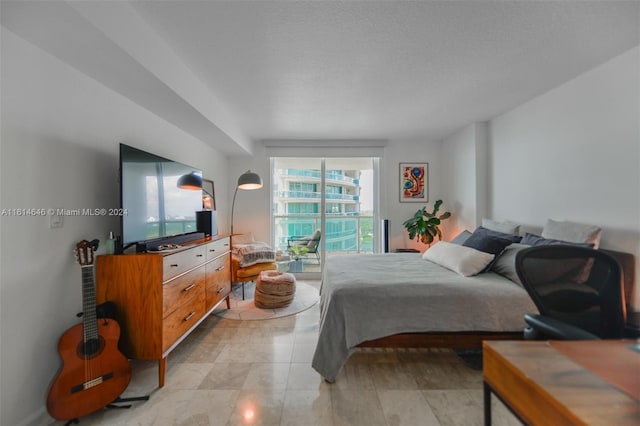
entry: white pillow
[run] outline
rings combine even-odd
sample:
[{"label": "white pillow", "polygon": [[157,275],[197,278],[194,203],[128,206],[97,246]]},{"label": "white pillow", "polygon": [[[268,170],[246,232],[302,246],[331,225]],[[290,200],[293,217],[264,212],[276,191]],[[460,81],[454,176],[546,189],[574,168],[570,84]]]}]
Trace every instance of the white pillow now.
[{"label": "white pillow", "polygon": [[577,243],[586,243],[593,244],[593,249],[598,249],[601,235],[601,228],[593,225],[589,225],[566,221],[555,221],[549,218],[543,229],[542,234],[543,238],[560,240]]},{"label": "white pillow", "polygon": [[485,218],[482,218],[482,227],[498,232],[506,233],[507,234],[519,235],[520,225],[512,222],[508,221],[501,222]]},{"label": "white pillow", "polygon": [[494,255],[477,250],[473,248],[447,242],[441,240],[423,253],[422,258],[428,260],[453,271],[465,277],[476,275],[480,272],[494,259]]},{"label": "white pillow", "polygon": [[250,233],[246,234],[236,234],[232,236],[232,242],[233,246],[246,244],[250,244],[255,242],[254,236],[253,235],[251,231]]}]

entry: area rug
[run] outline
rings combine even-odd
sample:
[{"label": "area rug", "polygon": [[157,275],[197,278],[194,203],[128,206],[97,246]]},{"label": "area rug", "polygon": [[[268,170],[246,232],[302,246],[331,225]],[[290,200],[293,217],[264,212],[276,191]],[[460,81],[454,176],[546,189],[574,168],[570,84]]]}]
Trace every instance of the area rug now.
[{"label": "area rug", "polygon": [[260,309],[255,307],[254,302],[254,298],[255,282],[245,283],[245,300],[242,300],[242,287],[239,285],[235,285],[230,296],[231,309],[226,309],[226,304],[222,303],[218,310],[214,311],[214,314],[225,319],[238,320],[264,320],[284,317],[302,312],[314,306],[319,300],[319,294],[317,289],[311,285],[301,281],[297,281],[294,299],[290,305],[286,307],[277,309]]}]

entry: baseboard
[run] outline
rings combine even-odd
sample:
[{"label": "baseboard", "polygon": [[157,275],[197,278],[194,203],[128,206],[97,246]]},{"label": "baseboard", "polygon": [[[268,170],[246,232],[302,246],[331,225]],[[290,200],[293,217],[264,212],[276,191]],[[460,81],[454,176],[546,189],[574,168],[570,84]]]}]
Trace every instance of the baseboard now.
[{"label": "baseboard", "polygon": [[53,423],[55,420],[49,415],[44,406],[38,410],[27,417],[20,422],[12,426],[37,426],[49,424]]}]

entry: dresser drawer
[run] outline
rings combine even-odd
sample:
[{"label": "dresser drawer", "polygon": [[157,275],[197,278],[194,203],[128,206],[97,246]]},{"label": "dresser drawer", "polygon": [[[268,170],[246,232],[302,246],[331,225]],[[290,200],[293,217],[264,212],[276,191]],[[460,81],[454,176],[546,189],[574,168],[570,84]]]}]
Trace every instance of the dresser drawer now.
[{"label": "dresser drawer", "polygon": [[173,344],[201,319],[205,312],[204,306],[205,302],[204,290],[195,294],[196,298],[189,303],[179,307],[172,313],[163,320],[163,339],[162,352],[166,351]]},{"label": "dresser drawer", "polygon": [[183,273],[205,262],[206,256],[206,246],[197,246],[184,251],[164,256],[163,259],[163,277],[165,281]]},{"label": "dresser drawer", "polygon": [[228,254],[211,262],[206,265],[206,304],[207,310],[211,309],[214,305],[227,296],[231,290],[230,275],[230,255]]},{"label": "dresser drawer", "polygon": [[224,254],[230,250],[230,238],[222,238],[222,239],[211,242],[206,245],[206,260],[211,260],[215,258]]},{"label": "dresser drawer", "polygon": [[205,266],[202,266],[170,281],[163,286],[163,317],[175,310],[179,306],[189,302],[193,298],[200,293],[204,293],[205,271]]}]

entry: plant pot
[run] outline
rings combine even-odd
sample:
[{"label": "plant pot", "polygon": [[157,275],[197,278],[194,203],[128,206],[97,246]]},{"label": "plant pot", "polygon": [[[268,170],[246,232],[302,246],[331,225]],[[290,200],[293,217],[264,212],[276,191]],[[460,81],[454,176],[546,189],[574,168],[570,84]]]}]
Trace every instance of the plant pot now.
[{"label": "plant pot", "polygon": [[299,273],[303,272],[304,267],[303,260],[299,259],[300,260],[291,260],[289,263],[289,272],[294,273],[299,272]]}]

